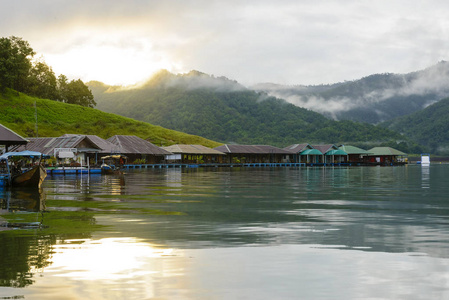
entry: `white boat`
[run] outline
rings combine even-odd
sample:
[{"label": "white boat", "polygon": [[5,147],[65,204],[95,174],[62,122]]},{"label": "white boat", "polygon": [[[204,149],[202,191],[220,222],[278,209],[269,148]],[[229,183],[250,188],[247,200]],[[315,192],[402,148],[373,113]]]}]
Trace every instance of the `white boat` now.
[{"label": "white boat", "polygon": [[421,161],[417,163],[420,163],[422,165],[430,165],[430,154],[421,154]]}]

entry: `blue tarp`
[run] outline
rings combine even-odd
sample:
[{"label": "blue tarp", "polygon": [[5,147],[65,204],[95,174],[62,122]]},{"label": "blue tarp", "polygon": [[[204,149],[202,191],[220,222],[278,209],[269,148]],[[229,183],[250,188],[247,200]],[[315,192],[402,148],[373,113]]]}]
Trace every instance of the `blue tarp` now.
[{"label": "blue tarp", "polygon": [[34,151],[30,151],[26,150],[27,151],[15,152],[9,152],[4,154],[0,156],[0,160],[5,160],[9,158],[9,157],[16,156],[29,157],[34,158],[38,158],[42,156],[43,158],[47,158],[51,157],[49,155],[45,155],[39,152]]}]

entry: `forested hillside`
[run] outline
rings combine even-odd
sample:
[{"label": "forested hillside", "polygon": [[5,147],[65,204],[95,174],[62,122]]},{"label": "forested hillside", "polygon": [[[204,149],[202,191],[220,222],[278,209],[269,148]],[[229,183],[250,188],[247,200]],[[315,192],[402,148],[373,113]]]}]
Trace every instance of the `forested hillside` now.
[{"label": "forested hillside", "polygon": [[115,113],[165,127],[202,136],[225,143],[254,144],[269,144],[282,147],[294,143],[308,142],[313,143],[349,143],[367,147],[374,145],[388,144],[407,151],[413,151],[417,148],[399,134],[392,131],[367,124],[362,124],[349,121],[340,122],[332,121],[317,113],[294,105],[282,100],[249,90],[235,82],[224,78],[217,78],[197,72],[181,75],[175,75],[163,70],[143,86],[126,89],[106,86],[97,82],[87,83],[95,97],[98,109]]},{"label": "forested hillside", "polygon": [[350,120],[375,124],[401,116],[407,115],[420,110],[431,104],[449,96],[449,63],[442,61],[436,65],[421,71],[405,74],[394,74],[388,73],[371,75],[358,80],[329,85],[309,86],[288,86],[268,84],[260,84],[252,88],[258,91],[263,91],[273,96],[285,99],[291,103],[321,113],[326,116],[338,120]]},{"label": "forested hillside", "polygon": [[407,116],[399,118],[383,123],[382,126],[401,132],[422,144],[428,146],[431,153],[437,153],[447,155],[449,155],[449,98],[446,98],[430,106],[423,110]]},{"label": "forested hillside", "polygon": [[[193,144],[201,144],[210,147],[217,147],[219,143],[196,136],[190,135],[156,126],[124,117],[104,112],[91,108],[31,97],[12,90],[7,89],[0,93],[0,123],[16,132],[24,137],[56,137],[65,134],[88,134],[97,135],[103,138],[108,138],[116,134],[127,135],[135,135],[152,142],[157,146],[174,144],[178,143]],[[35,113],[37,113],[37,128],[36,125],[36,117]]]}]

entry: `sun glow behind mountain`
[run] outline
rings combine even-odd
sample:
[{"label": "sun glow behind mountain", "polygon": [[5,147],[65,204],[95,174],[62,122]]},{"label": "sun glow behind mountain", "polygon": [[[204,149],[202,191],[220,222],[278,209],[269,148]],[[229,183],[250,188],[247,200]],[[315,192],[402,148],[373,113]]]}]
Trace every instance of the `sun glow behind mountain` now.
[{"label": "sun glow behind mountain", "polygon": [[66,75],[70,78],[80,78],[84,81],[97,80],[112,85],[132,85],[143,81],[147,79],[154,73],[162,69],[173,71],[179,70],[180,66],[170,62],[168,58],[152,50],[151,44],[145,41],[141,41],[139,46],[131,45],[122,45],[85,43],[69,49],[65,52],[61,52],[53,54],[45,54],[43,59],[51,66],[57,75],[62,74]]}]

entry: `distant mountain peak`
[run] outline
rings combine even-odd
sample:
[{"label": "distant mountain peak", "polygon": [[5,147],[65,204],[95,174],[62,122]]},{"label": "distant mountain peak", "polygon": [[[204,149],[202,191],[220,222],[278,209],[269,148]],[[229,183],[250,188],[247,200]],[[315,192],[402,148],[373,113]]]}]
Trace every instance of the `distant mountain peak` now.
[{"label": "distant mountain peak", "polygon": [[195,76],[202,77],[209,77],[211,76],[207,74],[197,70],[192,70],[187,73],[183,74],[181,74],[182,76],[191,77]]},{"label": "distant mountain peak", "polygon": [[202,72],[197,70],[192,70],[186,73],[178,74],[174,74],[166,70],[161,70],[156,73],[147,81],[141,85],[135,87],[135,89],[158,88],[180,88],[188,90],[201,89],[211,89],[217,91],[223,90],[229,91],[246,90],[246,88],[235,80],[231,80],[223,76],[217,77]]}]

